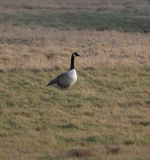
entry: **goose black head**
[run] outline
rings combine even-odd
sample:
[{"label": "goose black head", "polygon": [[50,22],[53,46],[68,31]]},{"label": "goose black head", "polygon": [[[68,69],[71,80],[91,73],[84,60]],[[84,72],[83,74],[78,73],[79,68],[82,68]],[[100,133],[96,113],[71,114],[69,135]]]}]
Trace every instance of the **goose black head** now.
[{"label": "goose black head", "polygon": [[76,52],[72,53],[72,54],[74,57],[79,56],[81,56]]}]

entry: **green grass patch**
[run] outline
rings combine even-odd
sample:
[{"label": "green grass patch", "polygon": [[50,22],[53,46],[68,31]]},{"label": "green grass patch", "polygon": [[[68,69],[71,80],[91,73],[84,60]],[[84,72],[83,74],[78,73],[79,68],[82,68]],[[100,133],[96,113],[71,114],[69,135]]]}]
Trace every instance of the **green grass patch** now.
[{"label": "green grass patch", "polygon": [[[90,69],[80,68],[78,82],[72,87],[66,90],[61,90],[51,87],[46,86],[53,72],[41,70],[37,72],[27,71],[14,71],[1,73],[0,96],[1,111],[0,114],[0,141],[3,147],[1,149],[1,155],[6,158],[8,153],[16,157],[17,153],[23,157],[25,156],[29,158],[34,152],[34,157],[41,159],[52,157],[59,157],[61,154],[65,159],[65,153],[70,146],[75,146],[95,148],[95,146],[99,147],[104,146],[104,152],[115,153],[105,148],[116,144],[121,150],[134,145],[139,147],[143,147],[149,145],[149,133],[148,135],[150,121],[149,116],[149,103],[150,93],[148,88],[149,84],[149,79],[145,77],[149,76],[149,68],[144,66],[136,68],[124,66],[109,68],[105,66],[102,66],[92,73]],[[9,151],[13,146],[13,152]],[[135,152],[134,157],[138,157]],[[101,151],[96,151],[100,154],[101,154]],[[120,156],[123,154],[119,152]],[[146,156],[148,153],[144,152]],[[147,76],[143,77],[143,74]]]},{"label": "green grass patch", "polygon": [[[4,23],[16,25],[25,25],[38,26],[51,27],[60,29],[64,30],[73,29],[85,29],[100,30],[98,31],[105,30],[115,30],[127,32],[143,32],[145,33],[150,32],[150,28],[149,26],[150,22],[149,18],[150,14],[150,12],[148,8],[143,9],[139,8],[132,8],[128,9],[118,10],[104,12],[100,11],[90,11],[92,12],[84,11],[70,11],[58,10],[52,11],[43,9],[37,13],[31,12],[29,10],[25,11],[21,11],[13,14],[1,14],[0,17],[0,23]],[[16,41],[14,40],[8,40],[11,41]]]}]

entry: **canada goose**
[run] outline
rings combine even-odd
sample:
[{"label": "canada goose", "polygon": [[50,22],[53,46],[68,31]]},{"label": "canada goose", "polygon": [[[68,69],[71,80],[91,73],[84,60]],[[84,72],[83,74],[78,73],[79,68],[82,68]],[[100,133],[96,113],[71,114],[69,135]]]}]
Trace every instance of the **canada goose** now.
[{"label": "canada goose", "polygon": [[76,56],[80,56],[77,52],[73,52],[75,53],[72,53],[71,60],[71,66],[69,71],[65,73],[58,75],[56,78],[49,82],[47,86],[51,85],[52,86],[61,88],[65,88],[65,89],[70,86],[71,86],[76,82],[77,78],[76,69],[75,71],[74,64],[74,60]]}]

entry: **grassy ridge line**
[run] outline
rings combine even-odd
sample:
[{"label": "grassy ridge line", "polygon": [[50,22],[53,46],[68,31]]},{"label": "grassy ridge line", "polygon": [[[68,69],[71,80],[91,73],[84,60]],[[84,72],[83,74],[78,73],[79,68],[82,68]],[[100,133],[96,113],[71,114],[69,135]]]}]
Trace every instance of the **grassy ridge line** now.
[{"label": "grassy ridge line", "polygon": [[149,19],[150,13],[149,9],[136,9],[132,8],[134,9],[128,9],[113,11],[102,12],[96,11],[92,12],[84,11],[76,11],[78,12],[70,11],[62,11],[58,10],[58,11],[43,10],[36,13],[32,11],[27,11],[27,10],[9,14],[8,13],[0,15],[0,22],[3,23],[17,25],[24,25],[39,26],[57,28],[62,30],[77,29],[79,30],[84,29],[89,29],[102,31],[105,30],[114,30],[128,32],[139,32],[146,33],[150,32],[150,26],[149,28],[150,21]]},{"label": "grassy ridge line", "polygon": [[119,9],[128,8],[141,8],[146,7],[149,5],[149,1],[145,0],[144,1],[136,0],[131,0],[130,2],[126,0],[124,0],[122,3],[122,0],[107,0],[103,1],[95,0],[78,0],[74,1],[68,0],[62,1],[44,0],[42,2],[39,0],[30,1],[26,0],[6,0],[8,1],[3,0],[1,1],[0,2],[0,7],[4,8],[19,9],[43,9],[47,8],[52,9],[63,9],[63,10],[75,9],[80,10],[78,9],[83,9],[87,10],[92,9],[101,9],[105,11],[107,9],[111,9],[115,10],[119,8]]}]

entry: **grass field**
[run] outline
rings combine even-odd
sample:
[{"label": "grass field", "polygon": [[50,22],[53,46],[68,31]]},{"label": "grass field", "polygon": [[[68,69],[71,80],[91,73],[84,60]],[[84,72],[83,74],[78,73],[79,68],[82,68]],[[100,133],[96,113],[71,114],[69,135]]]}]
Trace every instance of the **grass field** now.
[{"label": "grass field", "polygon": [[[5,160],[47,160],[66,159],[70,160],[74,159],[87,160],[149,160],[150,158],[150,53],[150,1],[144,1],[136,0],[128,1],[114,0],[110,1],[88,0],[83,0],[74,2],[70,0],[60,1],[45,0],[41,2],[40,0],[29,1],[17,0],[2,0],[0,3],[0,108],[0,159]],[[68,70],[70,66],[70,56],[75,50],[82,56],[75,59],[75,65],[78,75],[78,80],[76,84],[67,90],[61,90],[51,87],[46,87],[47,83],[57,75]]]}]

